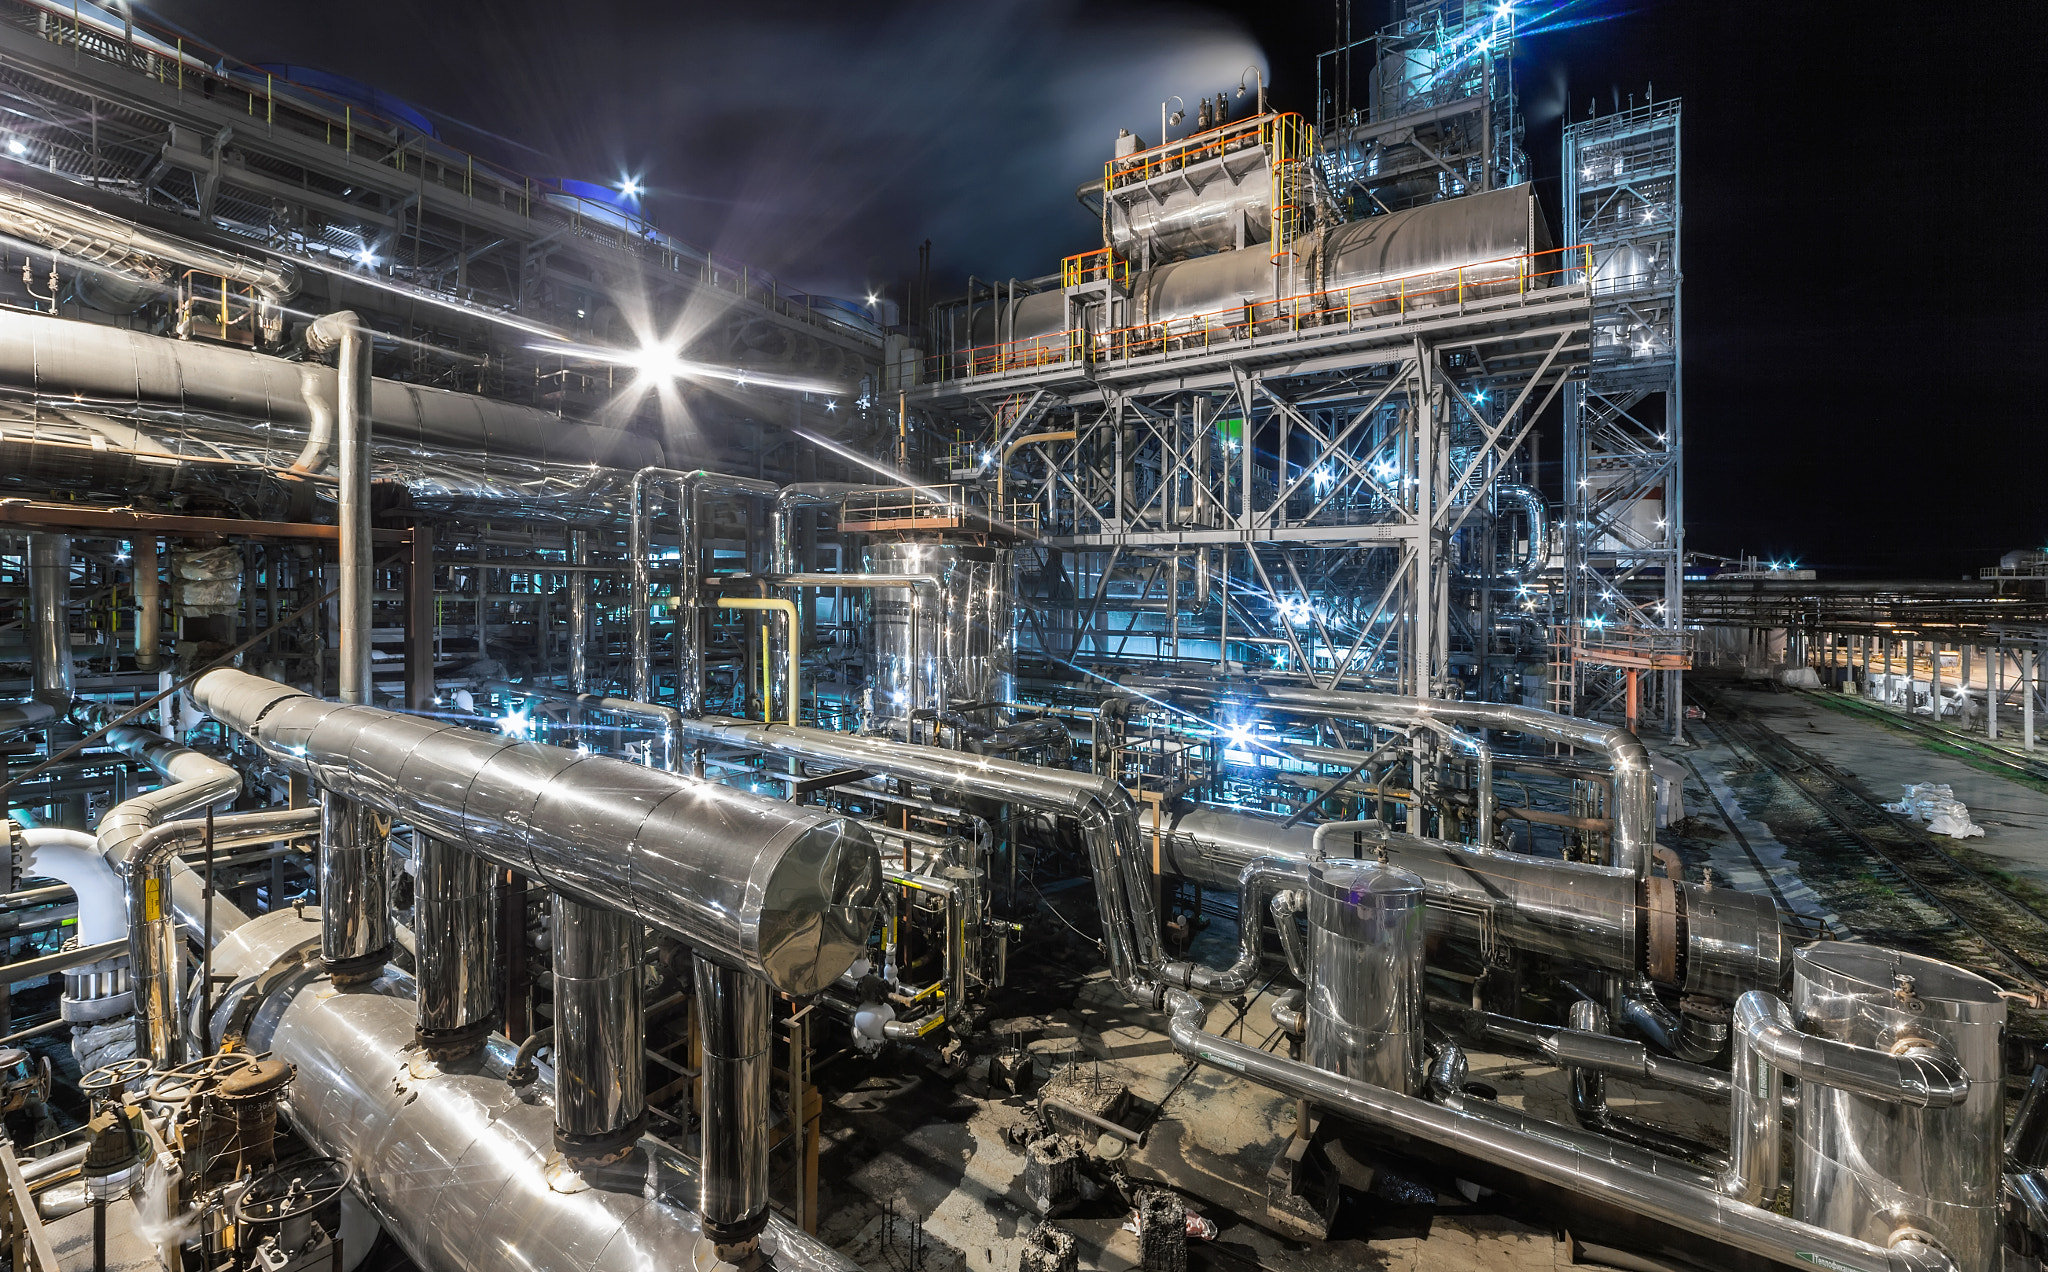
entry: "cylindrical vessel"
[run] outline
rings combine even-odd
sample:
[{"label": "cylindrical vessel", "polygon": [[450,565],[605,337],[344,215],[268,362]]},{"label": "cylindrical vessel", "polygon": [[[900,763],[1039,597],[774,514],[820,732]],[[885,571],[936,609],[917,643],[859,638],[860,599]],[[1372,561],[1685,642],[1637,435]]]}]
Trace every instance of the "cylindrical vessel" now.
[{"label": "cylindrical vessel", "polygon": [[331,791],[321,792],[321,849],[319,862],[323,964],[338,984],[376,976],[390,958],[392,941],[386,872],[391,819],[389,813]]},{"label": "cylindrical vessel", "polygon": [[771,1011],[770,987],[759,978],[698,956],[694,960],[694,978],[703,1050],[703,1086],[700,1214],[706,1233],[721,1245],[739,1245],[754,1239],[768,1220],[769,1107]]},{"label": "cylindrical vessel", "polygon": [[1802,1032],[1898,1054],[1916,1045],[1938,1047],[1958,1059],[1970,1082],[1967,1098],[1953,1107],[1920,1107],[1807,1083],[1802,1084],[1795,1150],[1793,1217],[1882,1247],[1913,1236],[1944,1251],[1960,1269],[1997,1267],[2001,1237],[2002,1040],[2008,1007],[1991,982],[1967,971],[1924,957],[1866,945],[1824,941],[1798,950],[1794,960],[1793,1016]]},{"label": "cylindrical vessel", "polygon": [[641,985],[641,924],[631,915],[587,906],[557,892],[552,899],[552,949],[555,1004],[556,1140],[571,1159],[602,1161],[615,1155],[638,1138],[645,1119],[645,1063],[641,1054],[644,1033]]},{"label": "cylindrical vessel", "polygon": [[1329,860],[1319,865],[1309,885],[1310,969],[1304,1060],[1317,1068],[1410,1095],[1418,1089],[1423,1067],[1421,1016],[1424,982],[1424,892],[1420,878],[1375,861]]},{"label": "cylindrical vessel", "polygon": [[331,704],[259,677],[223,669],[200,678],[194,697],[227,726],[257,741],[274,764],[312,777],[323,788],[375,806],[421,830],[588,903],[624,910],[698,948],[716,952],[794,995],[813,994],[831,984],[866,946],[881,886],[878,855],[866,829],[844,818],[746,794],[717,784],[612,759],[482,733],[463,726],[369,708]]},{"label": "cylindrical vessel", "polygon": [[[1015,615],[1011,552],[969,544],[913,541],[873,543],[865,550],[866,570],[879,575],[936,575],[943,583],[936,596],[931,588],[876,589],[871,600],[874,703],[874,722],[883,727],[906,722],[914,710],[955,710],[955,704],[1008,703],[1014,696]],[[1009,715],[999,706],[973,711],[977,723],[1005,724]]]},{"label": "cylindrical vessel", "polygon": [[487,861],[443,840],[416,831],[416,965],[419,990],[419,1029],[421,1040],[439,1060],[452,1060],[476,1051],[498,1017],[492,968],[495,872]]},{"label": "cylindrical vessel", "polygon": [[71,541],[68,535],[35,533],[29,536],[28,567],[30,599],[29,611],[33,698],[62,711],[68,710],[74,695],[74,676],[69,633]]}]

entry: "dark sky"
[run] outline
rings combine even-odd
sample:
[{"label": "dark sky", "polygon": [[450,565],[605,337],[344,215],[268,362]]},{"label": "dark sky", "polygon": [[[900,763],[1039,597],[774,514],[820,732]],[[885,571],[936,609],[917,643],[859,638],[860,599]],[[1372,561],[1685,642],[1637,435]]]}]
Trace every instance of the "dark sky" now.
[{"label": "dark sky", "polygon": [[[1688,546],[1792,558],[1833,571],[1954,577],[2014,547],[2048,545],[2048,444],[2042,440],[2043,287],[2048,6],[2032,3],[1727,3],[1716,0],[1581,0],[1524,42],[1518,69],[1536,173],[1554,213],[1560,116],[1655,93],[1684,96],[1684,232]],[[1198,3],[995,0],[905,2],[554,0],[364,0],[328,7],[249,0],[161,0],[154,10],[244,60],[289,60],[347,74],[545,151],[522,158],[528,170],[600,180],[642,174],[663,226],[772,270],[794,285],[843,295],[900,281],[928,236],[941,278],[1031,276],[1098,242],[1072,191],[1099,170],[1118,126],[1155,138],[1160,98],[1234,89],[1247,62],[1267,67],[1274,105],[1313,112],[1314,52],[1332,42],[1330,0]],[[1358,0],[1361,30],[1384,19],[1387,0]]]}]

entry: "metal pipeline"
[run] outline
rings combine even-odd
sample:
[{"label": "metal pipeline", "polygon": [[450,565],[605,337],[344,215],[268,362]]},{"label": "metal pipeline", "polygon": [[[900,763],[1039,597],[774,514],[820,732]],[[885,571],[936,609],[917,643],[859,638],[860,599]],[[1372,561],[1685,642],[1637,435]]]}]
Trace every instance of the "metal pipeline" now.
[{"label": "metal pipeline", "polygon": [[1529,547],[1526,557],[1517,564],[1502,570],[1500,577],[1511,584],[1519,585],[1539,575],[1548,564],[1548,509],[1541,493],[1530,487],[1517,484],[1499,484],[1494,487],[1497,504],[1503,500],[1520,504],[1527,522]]},{"label": "metal pipeline", "polygon": [[705,1232],[716,1244],[722,1260],[739,1263],[767,1224],[771,1067],[771,999],[767,982],[699,954],[692,960],[703,1052],[702,1163],[699,1217]]},{"label": "metal pipeline", "polygon": [[[174,894],[175,875],[181,874],[197,885],[197,876],[178,859],[181,853],[204,842],[208,824],[202,819],[163,822],[140,832],[126,842],[129,953],[135,990],[136,1053],[163,1067],[175,1066],[186,1059],[186,1035],[182,994],[184,945],[180,930],[185,918],[163,902]],[[318,830],[324,818],[321,807],[261,811],[216,818],[213,824],[214,848],[218,852],[300,836]],[[223,898],[215,897],[213,937],[216,945],[228,934],[252,922]],[[189,926],[203,936],[203,916]],[[108,843],[104,828],[99,842]]]},{"label": "metal pipeline", "polygon": [[[1111,779],[998,759],[800,727],[768,726],[728,717],[703,717],[680,722],[684,735],[699,743],[727,746],[779,758],[830,763],[929,786],[952,796],[1009,803],[1072,820],[1086,843],[1102,916],[1107,959],[1117,984],[1139,1002],[1157,999],[1153,980],[1162,961],[1149,860],[1139,849],[1136,809],[1128,794]],[[1203,988],[1214,973],[1198,967],[1190,971],[1197,988]]]},{"label": "metal pipeline", "polygon": [[[243,790],[243,777],[237,770],[202,753],[181,746],[155,732],[123,724],[107,731],[106,742],[125,755],[148,764],[166,783],[158,789],[130,798],[102,815],[95,830],[98,849],[128,881],[131,897],[138,878],[131,861],[139,838],[159,823],[235,799]],[[167,886],[171,912],[180,928],[197,937],[204,923],[203,881],[188,867],[173,861]],[[223,897],[213,899],[213,925],[217,935],[248,923],[248,916]]]},{"label": "metal pipeline", "polygon": [[1252,707],[1267,707],[1281,714],[1364,720],[1401,728],[1433,723],[1499,729],[1566,746],[1599,751],[1609,760],[1614,787],[1610,865],[1626,869],[1639,879],[1647,877],[1655,830],[1655,784],[1646,747],[1629,731],[1538,709],[1505,704],[1425,699],[1254,682],[1209,684],[1150,678],[1126,681],[1165,697],[1191,699],[1212,707],[1234,699]]},{"label": "metal pipeline", "polygon": [[335,351],[337,363],[336,420],[340,455],[338,505],[340,592],[339,603],[339,696],[344,703],[369,703],[372,690],[370,644],[373,594],[370,489],[371,480],[370,447],[371,342],[356,313],[346,310],[321,316],[306,327],[306,347],[316,352]]},{"label": "metal pipeline", "polygon": [[[1263,959],[1263,930],[1260,916],[1264,909],[1264,892],[1294,885],[1306,886],[1309,880],[1308,861],[1276,857],[1255,860],[1244,868],[1238,880],[1239,946],[1235,961],[1219,974],[1199,965],[1172,961],[1161,967],[1160,978],[1166,985],[1190,988],[1202,973],[1201,992],[1214,996],[1238,995],[1250,986]],[[1284,922],[1294,922],[1291,913]]]},{"label": "metal pipeline", "polygon": [[420,1040],[437,1060],[445,1063],[471,1054],[484,1040],[499,1014],[492,973],[496,871],[483,859],[458,846],[428,834],[415,832],[415,963],[418,988]]},{"label": "metal pipeline", "polygon": [[144,534],[132,539],[135,660],[137,671],[155,671],[160,663],[161,625],[162,610],[158,541],[154,534]]},{"label": "metal pipeline", "polygon": [[270,263],[211,248],[183,238],[160,234],[126,220],[13,183],[0,187],[0,229],[15,237],[39,243],[98,271],[168,289],[175,280],[174,268],[210,275],[254,290],[273,306],[292,295],[299,285],[291,265]]},{"label": "metal pipeline", "polygon": [[628,912],[696,948],[763,976],[782,992],[803,996],[830,985],[865,947],[880,883],[877,853],[866,830],[853,821],[624,761],[477,732],[460,725],[364,707],[328,703],[247,673],[222,668],[199,678],[193,697],[227,727],[252,739],[281,768],[311,777],[324,790],[371,806],[585,903]]},{"label": "metal pipeline", "polygon": [[678,707],[687,717],[702,714],[702,656],[699,590],[702,570],[697,541],[697,495],[774,495],[778,488],[771,482],[698,470],[689,471],[650,466],[634,472],[629,491],[629,537],[631,657],[629,687],[633,699],[648,703],[653,697],[649,551],[651,514],[646,504],[651,485],[673,485],[676,489],[679,548],[676,594],[676,648],[679,676]]},{"label": "metal pipeline", "polygon": [[582,530],[573,530],[568,534],[570,564],[579,568],[569,576],[568,632],[569,654],[568,681],[571,692],[580,695],[588,691],[588,626],[590,581],[580,570],[589,564],[589,534]]},{"label": "metal pipeline", "polygon": [[881,488],[862,483],[826,482],[806,482],[784,486],[777,492],[771,513],[771,572],[783,575],[797,570],[793,541],[793,509],[800,507],[837,506],[852,494]]},{"label": "metal pipeline", "polygon": [[337,985],[376,977],[392,955],[392,931],[387,878],[391,817],[388,811],[325,789],[320,796],[321,851],[318,864],[322,925],[322,962]]},{"label": "metal pipeline", "polygon": [[1765,1204],[1778,1187],[1782,1166],[1782,1076],[1911,1107],[1944,1108],[1963,1103],[1970,1094],[1971,1079],[1959,1060],[1947,1050],[1918,1039],[1904,1039],[1897,1051],[1878,1050],[1799,1031],[1784,1000],[1762,991],[1750,991],[1737,1000],[1734,1015],[1735,1040],[1731,1078],[1730,1164],[1721,1184],[1726,1194],[1751,1206]]},{"label": "metal pipeline", "polygon": [[[1461,730],[1431,721],[1416,726],[1430,731],[1470,752],[1475,759],[1476,777],[1475,801],[1477,816],[1475,842],[1481,847],[1493,846],[1496,821],[1494,794],[1494,757],[1491,747],[1478,737]],[[1306,762],[1361,768],[1382,759],[1382,751],[1360,752],[1348,749],[1305,745],[1291,745],[1286,748],[1294,757]]]},{"label": "metal pipeline", "polygon": [[522,697],[548,703],[562,704],[571,715],[579,718],[592,711],[649,721],[658,731],[660,748],[650,759],[655,767],[666,769],[670,767],[682,717],[678,709],[658,704],[558,690],[541,686],[523,685],[489,679],[478,684],[478,692],[495,693],[509,698]]},{"label": "metal pipeline", "polygon": [[57,711],[50,704],[31,700],[0,703],[0,736],[4,736],[36,724],[45,723],[57,717]]},{"label": "metal pipeline", "polygon": [[[1385,849],[1390,863],[1423,879],[1432,932],[1474,942],[1484,951],[1496,944],[1626,974],[1664,973],[1658,979],[1693,993],[1730,1001],[1749,989],[1782,987],[1790,975],[1792,943],[1768,895],[1680,882],[1669,884],[1672,914],[1684,921],[1654,928],[1648,923],[1649,887],[1626,869],[1557,860],[1423,838],[1356,822],[1350,854]],[[1200,806],[1177,816],[1161,844],[1164,871],[1218,889],[1234,887],[1245,865],[1268,856],[1309,861],[1317,853],[1317,828],[1239,810]]]},{"label": "metal pipeline", "polygon": [[[787,626],[787,663],[785,672],[788,724],[795,728],[800,722],[801,634],[796,606],[793,602],[780,598],[740,597],[719,597],[718,608],[736,610],[772,611],[782,613]],[[771,690],[764,686],[763,719],[772,722],[776,714]],[[772,669],[764,666],[764,674],[772,674]]]},{"label": "metal pipeline", "polygon": [[[493,1037],[480,1064],[445,1068],[421,1064],[410,1054],[416,1010],[409,980],[396,972],[361,989],[305,993],[318,983],[317,969],[301,962],[313,926],[286,910],[266,915],[216,956],[221,969],[244,983],[231,990],[261,996],[249,1011],[248,1045],[294,1066],[300,1075],[283,1096],[292,1125],[320,1151],[351,1163],[354,1189],[408,1256],[426,1272],[459,1272],[513,1265],[563,1272],[689,1266],[708,1251],[703,1226],[687,1205],[701,1196],[699,1173],[689,1162],[652,1138],[640,1141],[637,1155],[597,1176],[567,1173],[555,1162],[548,1080],[517,1088],[505,1081],[513,1044]],[[858,1272],[857,1266],[772,1213],[759,1240],[766,1262],[782,1272]]]},{"label": "metal pipeline", "polygon": [[555,1000],[556,1144],[573,1164],[581,1166],[615,1160],[641,1135],[646,1119],[642,970],[641,925],[633,915],[583,904],[558,892],[552,896],[552,965]]},{"label": "metal pipeline", "polygon": [[1707,1176],[1671,1159],[1473,1099],[1450,1107],[1329,1073],[1202,1030],[1207,1010],[1200,999],[1181,991],[1169,991],[1170,1034],[1176,1050],[1190,1059],[1223,1068],[1283,1094],[1310,1101],[1345,1117],[1423,1140],[1573,1192],[1591,1195],[1671,1227],[1783,1263],[1824,1265],[1856,1272],[1953,1272],[1952,1262],[1931,1247],[1907,1240],[1887,1249],[1776,1215],[1721,1195]]},{"label": "metal pipeline", "polygon": [[69,711],[75,695],[74,674],[69,627],[71,540],[67,534],[34,533],[29,536],[28,561],[29,589],[28,624],[31,632],[32,698],[63,712]]}]

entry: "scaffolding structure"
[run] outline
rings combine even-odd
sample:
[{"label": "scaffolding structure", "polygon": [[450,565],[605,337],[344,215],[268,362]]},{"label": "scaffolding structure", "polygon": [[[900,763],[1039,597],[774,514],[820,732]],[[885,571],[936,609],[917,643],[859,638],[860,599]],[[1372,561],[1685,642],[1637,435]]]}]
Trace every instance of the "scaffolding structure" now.
[{"label": "scaffolding structure", "polygon": [[[1566,645],[1575,648],[1617,641],[1677,649],[1684,633],[1683,580],[1680,101],[1670,99],[1571,124],[1563,137],[1565,236],[1588,255],[1592,306],[1590,360],[1586,377],[1569,390],[1566,409],[1564,496]],[[1588,716],[1612,708],[1638,678],[1600,659],[1560,658],[1552,705]],[[1652,675],[1644,707],[1659,711],[1674,733],[1682,728],[1683,657],[1668,658]]]}]

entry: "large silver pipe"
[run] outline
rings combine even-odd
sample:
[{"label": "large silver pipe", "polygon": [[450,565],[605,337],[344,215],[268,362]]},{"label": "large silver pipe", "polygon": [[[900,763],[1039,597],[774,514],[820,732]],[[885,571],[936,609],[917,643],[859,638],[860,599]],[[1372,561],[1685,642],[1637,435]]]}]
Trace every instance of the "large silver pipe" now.
[{"label": "large silver pipe", "polygon": [[558,690],[546,687],[491,680],[477,685],[481,691],[511,698],[524,698],[560,705],[552,714],[568,714],[580,719],[588,713],[597,712],[646,721],[656,730],[658,746],[651,751],[650,762],[654,767],[666,769],[670,767],[682,717],[678,709],[658,704]]},{"label": "large silver pipe", "polygon": [[138,671],[155,671],[160,663],[161,627],[162,608],[158,540],[154,534],[144,534],[132,539],[135,617],[135,662]]},{"label": "large silver pipe", "polygon": [[[924,785],[955,797],[994,800],[1070,819],[1088,846],[1111,972],[1120,987],[1140,1001],[1157,997],[1155,980],[1162,962],[1149,859],[1139,851],[1136,807],[1128,794],[1111,779],[980,756],[800,727],[770,726],[728,717],[704,717],[680,721],[684,735],[696,742],[732,747],[778,758],[832,763]],[[1192,967],[1197,989],[1216,973]]]},{"label": "large silver pipe", "polygon": [[438,1060],[451,1061],[472,1053],[483,1041],[497,1017],[496,985],[492,974],[496,874],[488,862],[456,845],[425,833],[415,832],[416,891],[415,940],[420,1039]]},{"label": "large silver pipe", "polygon": [[[1670,971],[1659,978],[1693,993],[1731,1001],[1749,988],[1780,988],[1789,977],[1793,945],[1768,895],[1680,882],[1671,885],[1673,910],[1685,923],[1651,933],[1642,884],[1627,869],[1549,859],[1379,830],[1354,834],[1353,853],[1384,849],[1391,863],[1423,879],[1432,931],[1489,946],[1494,941],[1519,950],[1628,974]],[[1304,861],[1315,857],[1317,828],[1238,810],[1199,806],[1176,817],[1163,841],[1162,866],[1168,872],[1209,887],[1232,888],[1247,864],[1269,856]]]},{"label": "large silver pipe", "polygon": [[697,954],[692,963],[703,1050],[702,1161],[699,1215],[705,1231],[720,1247],[721,1258],[738,1263],[766,1225],[768,1215],[769,1095],[771,1072],[771,999],[768,985],[759,978]]},{"label": "large silver pipe", "polygon": [[852,494],[878,488],[862,483],[830,482],[805,482],[784,486],[777,492],[771,513],[771,572],[778,574],[792,573],[797,569],[793,539],[793,511],[800,507],[836,506]]},{"label": "large silver pipe", "polygon": [[[354,1187],[405,1253],[426,1272],[468,1272],[512,1266],[568,1272],[687,1267],[709,1254],[701,1223],[689,1207],[699,1196],[698,1172],[689,1162],[652,1139],[642,1140],[636,1157],[611,1169],[623,1177],[618,1186],[591,1187],[553,1162],[553,1119],[546,1079],[522,1090],[504,1082],[513,1044],[493,1037],[481,1065],[444,1067],[408,1064],[416,1011],[408,978],[394,973],[366,987],[334,993],[301,991],[318,982],[315,970],[295,961],[313,927],[288,909],[265,916],[215,957],[224,973],[277,986],[254,1012],[247,1043],[296,1067],[298,1078],[283,1096],[292,1125],[320,1151],[351,1163]],[[760,1241],[767,1262],[782,1272],[858,1272],[857,1266],[772,1213]]]},{"label": "large silver pipe", "polygon": [[645,1127],[646,1106],[640,922],[632,915],[586,905],[558,892],[552,896],[551,949],[555,1001],[554,1048],[556,1072],[556,1143],[573,1163],[588,1164],[613,1160],[630,1147]]},{"label": "large silver pipe", "polygon": [[1955,1272],[1949,1260],[1931,1247],[1909,1240],[1887,1249],[1780,1216],[1719,1194],[1711,1179],[1673,1160],[1503,1109],[1480,1109],[1488,1102],[1468,1100],[1463,1108],[1451,1108],[1327,1072],[1203,1030],[1206,1010],[1200,998],[1169,990],[1170,1036],[1179,1053],[1346,1117],[1450,1149],[1572,1192],[1589,1194],[1670,1227],[1782,1263],[1826,1266],[1858,1272]]},{"label": "large silver pipe", "polygon": [[75,694],[74,673],[69,627],[71,540],[67,534],[33,533],[28,540],[29,609],[32,697],[62,712],[69,711]]},{"label": "large silver pipe", "polygon": [[273,305],[297,291],[296,272],[290,265],[260,261],[154,231],[90,207],[51,196],[18,184],[0,184],[0,231],[50,248],[99,271],[168,288],[185,269],[217,277],[233,284],[250,287]]},{"label": "large silver pipe", "polygon": [[[1244,866],[1238,881],[1239,943],[1236,960],[1221,973],[1209,975],[1202,987],[1205,993],[1227,996],[1242,993],[1256,976],[1263,958],[1263,936],[1262,919],[1265,893],[1309,884],[1309,860],[1275,857],[1258,859]],[[1169,963],[1162,968],[1162,979],[1168,984],[1185,986],[1191,983],[1198,969],[1195,964]],[[1283,930],[1296,921],[1292,912],[1282,916],[1276,903],[1275,921]]]},{"label": "large silver pipe", "polygon": [[589,536],[585,530],[572,530],[569,535],[570,564],[579,568],[570,574],[568,584],[568,681],[571,692],[582,694],[588,691],[588,626],[590,579],[579,570],[589,564]]},{"label": "large silver pipe", "polygon": [[1527,525],[1529,547],[1525,558],[1501,572],[1501,577],[1509,583],[1520,584],[1539,576],[1548,563],[1548,508],[1541,493],[1530,486],[1504,483],[1494,486],[1497,503],[1503,501],[1517,504],[1522,508]]},{"label": "large silver pipe", "polygon": [[44,723],[56,717],[57,711],[50,704],[33,700],[0,703],[0,736],[4,736],[36,724]]},{"label": "large silver pipe", "polygon": [[651,513],[647,503],[652,488],[662,484],[675,489],[679,545],[675,627],[679,678],[678,707],[686,716],[702,713],[701,605],[700,601],[701,565],[697,536],[698,495],[773,495],[778,488],[771,482],[698,470],[690,471],[650,466],[634,472],[629,493],[629,540],[631,655],[629,685],[632,699],[648,703],[653,698],[650,565]]},{"label": "large silver pipe", "polygon": [[356,312],[344,310],[324,315],[307,326],[305,344],[316,352],[335,351],[337,360],[336,419],[340,453],[338,506],[340,590],[339,603],[339,696],[344,703],[368,703],[372,692],[370,641],[373,591],[370,491],[370,440],[371,344]]},{"label": "large silver pipe", "polygon": [[[244,789],[242,773],[228,765],[143,728],[123,724],[107,731],[106,742],[124,755],[148,764],[165,783],[156,790],[132,797],[103,814],[95,829],[98,850],[135,886],[136,875],[130,863],[138,839],[156,824],[234,799]],[[168,887],[171,913],[182,930],[196,937],[204,921],[203,883],[196,872],[180,863],[172,863]],[[222,896],[213,900],[213,928],[218,935],[247,923],[248,916]]]},{"label": "large silver pipe", "polygon": [[[144,830],[124,843],[127,882],[129,951],[133,976],[137,1053],[163,1067],[179,1065],[187,1057],[183,986],[184,943],[180,915],[165,900],[175,895],[174,884],[179,875],[198,883],[196,874],[180,862],[180,854],[204,842],[208,827],[204,819],[162,822]],[[267,810],[216,818],[212,825],[216,853],[294,837],[319,830],[323,810],[310,808]],[[213,938],[216,944],[251,921],[223,898],[214,899]],[[104,829],[98,843],[104,849],[109,840]]]},{"label": "large silver pipe", "polygon": [[1603,754],[1612,768],[1614,791],[1610,864],[1627,869],[1637,878],[1646,878],[1654,842],[1655,787],[1647,750],[1630,731],[1539,709],[1506,704],[1410,698],[1360,692],[1270,684],[1204,683],[1150,679],[1128,682],[1171,697],[1191,699],[1210,705],[1237,699],[1252,707],[1267,706],[1281,713],[1326,718],[1352,718],[1405,728],[1431,723],[1498,729]]},{"label": "large silver pipe", "polygon": [[587,904],[626,911],[694,947],[760,974],[785,993],[805,995],[829,986],[865,947],[880,886],[877,853],[866,830],[853,821],[624,761],[485,734],[454,724],[369,708],[328,703],[247,673],[222,668],[200,678],[193,697],[226,726],[254,740],[275,764],[312,778],[322,789],[374,807]]},{"label": "large silver pipe", "polygon": [[388,850],[391,816],[388,811],[330,790],[321,791],[321,849],[318,866],[322,918],[322,961],[336,983],[347,984],[376,976],[392,955],[392,927],[387,884]]}]

